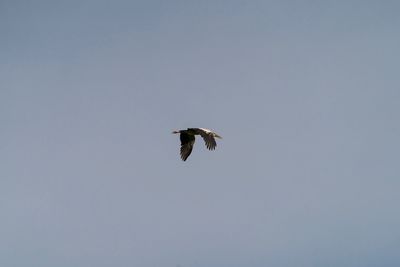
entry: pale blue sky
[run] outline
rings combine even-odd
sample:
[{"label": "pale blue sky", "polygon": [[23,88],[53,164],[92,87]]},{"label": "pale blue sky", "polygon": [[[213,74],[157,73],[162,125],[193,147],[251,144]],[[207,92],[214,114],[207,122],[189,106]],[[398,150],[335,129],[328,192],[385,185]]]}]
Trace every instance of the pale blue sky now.
[{"label": "pale blue sky", "polygon": [[[398,1],[233,1],[84,1],[0,1],[0,266],[80,267],[95,266],[181,267],[348,266],[400,266],[400,193],[400,119],[400,5]],[[179,138],[171,134],[172,130],[188,127],[211,128],[224,137],[214,152],[207,151],[201,139],[186,163],[179,159]]]}]

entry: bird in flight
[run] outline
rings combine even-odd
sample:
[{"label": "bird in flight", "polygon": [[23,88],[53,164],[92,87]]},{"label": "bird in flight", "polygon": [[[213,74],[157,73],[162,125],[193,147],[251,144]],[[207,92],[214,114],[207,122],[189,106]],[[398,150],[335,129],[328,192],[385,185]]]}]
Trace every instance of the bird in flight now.
[{"label": "bird in flight", "polygon": [[217,144],[216,143],[215,138],[219,138],[222,139],[222,137],[208,129],[202,128],[189,128],[186,130],[182,130],[174,131],[171,133],[176,134],[180,134],[181,147],[180,150],[181,159],[184,161],[188,158],[192,151],[195,140],[195,135],[199,135],[204,139],[206,147],[210,150],[214,150],[215,149]]}]

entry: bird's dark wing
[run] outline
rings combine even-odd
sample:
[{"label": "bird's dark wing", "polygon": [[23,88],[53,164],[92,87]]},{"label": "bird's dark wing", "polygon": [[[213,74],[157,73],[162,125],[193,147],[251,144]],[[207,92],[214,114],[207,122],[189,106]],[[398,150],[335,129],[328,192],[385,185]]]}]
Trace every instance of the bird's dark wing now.
[{"label": "bird's dark wing", "polygon": [[181,145],[180,154],[183,161],[186,161],[187,157],[188,158],[192,151],[195,140],[195,137],[196,136],[185,133],[181,133],[180,135]]},{"label": "bird's dark wing", "polygon": [[206,147],[210,150],[214,150],[215,149],[217,145],[214,137],[212,132],[207,130],[203,130],[202,128],[197,128],[197,133],[201,135],[205,142]]}]

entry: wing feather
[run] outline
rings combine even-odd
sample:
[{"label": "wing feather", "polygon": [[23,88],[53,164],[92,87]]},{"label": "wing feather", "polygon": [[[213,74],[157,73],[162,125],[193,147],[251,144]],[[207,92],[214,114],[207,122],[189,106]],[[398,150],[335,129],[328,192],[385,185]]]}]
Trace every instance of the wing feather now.
[{"label": "wing feather", "polygon": [[195,128],[197,133],[202,137],[205,142],[207,149],[211,150],[215,150],[215,149],[217,145],[214,137],[214,133],[211,131],[207,129],[201,128]]},{"label": "wing feather", "polygon": [[192,151],[195,140],[195,137],[192,135],[184,133],[181,133],[180,135],[181,145],[180,152],[181,158],[184,162],[188,158]]}]

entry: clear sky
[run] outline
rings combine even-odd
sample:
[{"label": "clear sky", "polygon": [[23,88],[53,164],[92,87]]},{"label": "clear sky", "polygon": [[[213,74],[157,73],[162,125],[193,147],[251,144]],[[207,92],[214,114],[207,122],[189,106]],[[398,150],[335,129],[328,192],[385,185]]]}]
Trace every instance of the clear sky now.
[{"label": "clear sky", "polygon": [[[400,51],[400,2],[396,1],[122,1],[12,1],[2,0],[0,6],[0,266],[81,267],[93,266],[182,267],[206,267],[400,266],[400,163]],[[209,127],[224,137],[214,152],[207,151],[202,140],[198,139],[192,154],[186,162],[179,160],[179,137],[171,134],[172,130],[189,127]]]}]

